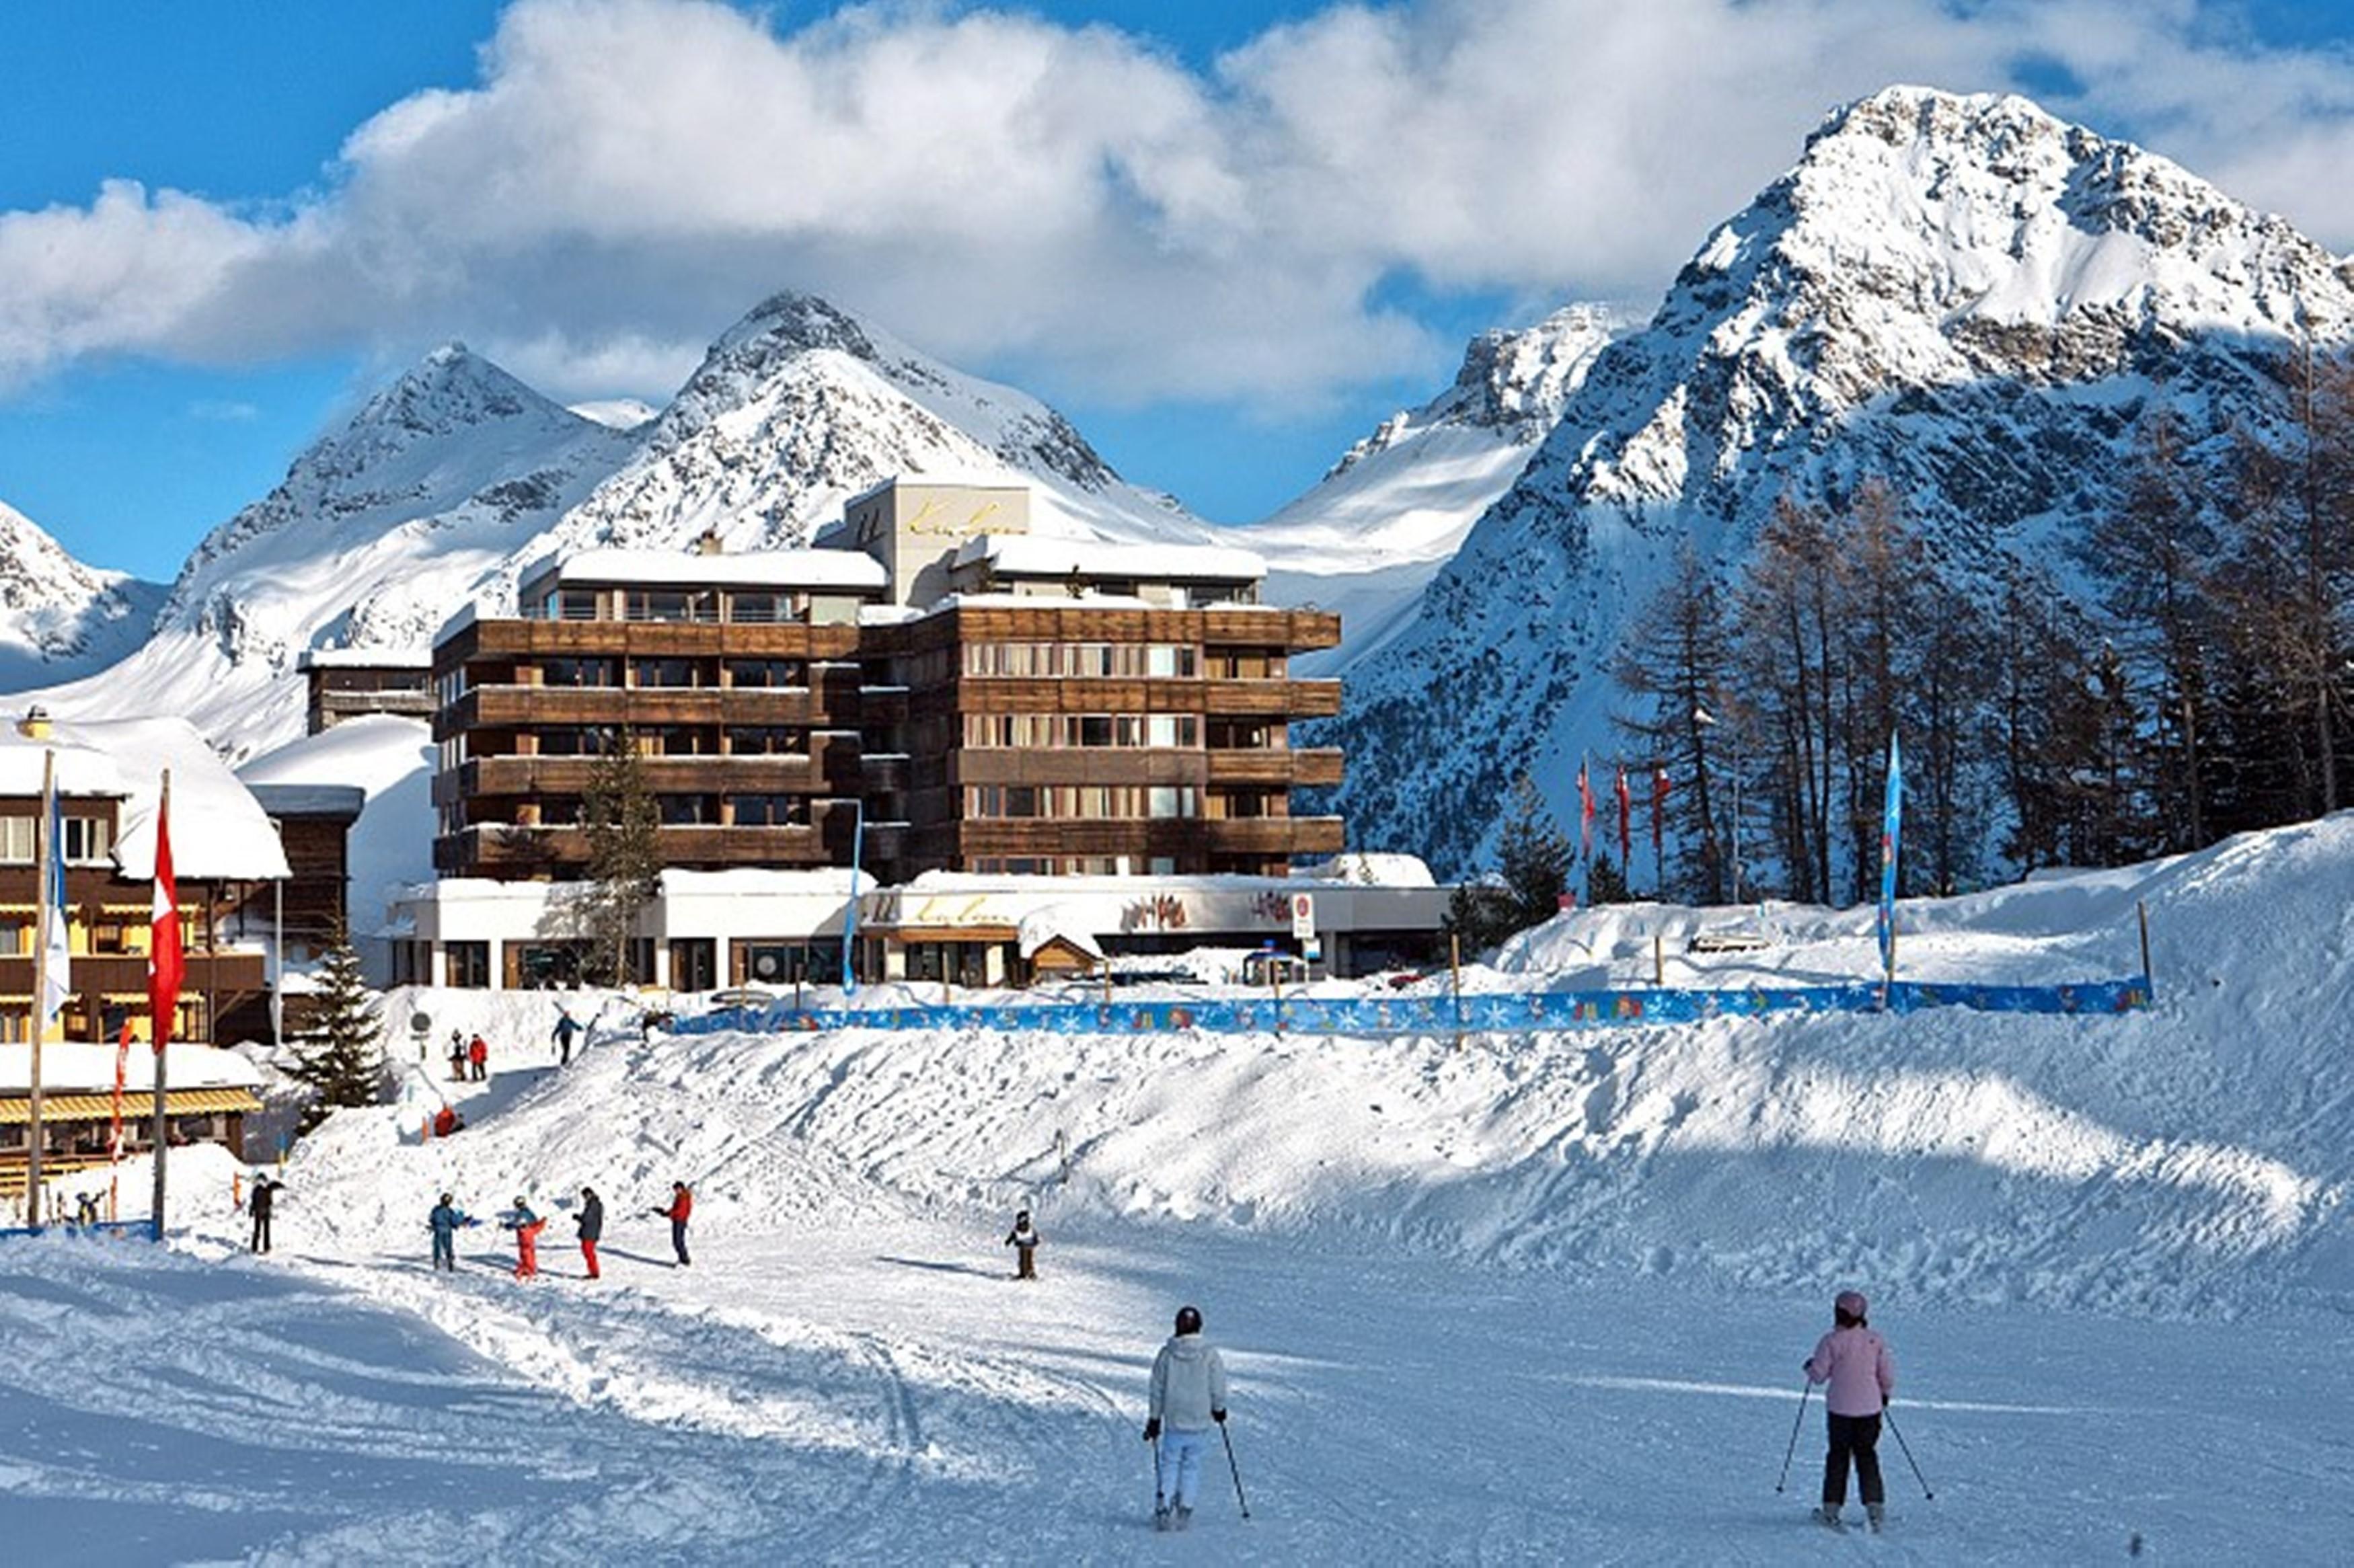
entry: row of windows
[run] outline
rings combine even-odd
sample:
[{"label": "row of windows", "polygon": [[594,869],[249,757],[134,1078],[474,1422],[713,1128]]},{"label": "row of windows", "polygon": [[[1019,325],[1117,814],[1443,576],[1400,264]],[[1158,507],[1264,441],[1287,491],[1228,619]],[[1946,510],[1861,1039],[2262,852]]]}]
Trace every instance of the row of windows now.
[{"label": "row of windows", "polygon": [[[776,658],[706,660],[682,657],[642,656],[627,660],[628,685],[639,688],[699,688],[718,685],[748,689],[797,689],[808,686],[808,668],[805,661]],[[620,688],[624,661],[610,656],[564,656],[543,659],[540,666],[542,685],[563,688]]]},{"label": "row of windows", "polygon": [[1177,867],[1175,857],[1086,856],[984,856],[973,858],[970,870],[979,874],[1099,875],[1131,875],[1140,869],[1148,875],[1175,874]]},{"label": "row of windows", "polygon": [[1121,747],[1193,747],[1199,744],[1200,722],[1195,715],[1114,715],[1008,714],[965,715],[964,745],[974,747],[1064,748]]},{"label": "row of windows", "polygon": [[967,817],[980,819],[1122,820],[1193,818],[1200,814],[1199,792],[1193,786],[1014,785],[984,785],[967,788]]},{"label": "row of windows", "polygon": [[[62,857],[68,863],[88,863],[108,860],[112,848],[112,824],[104,818],[69,816],[62,818]],[[0,863],[33,863],[37,858],[37,819],[33,817],[0,817]]]},{"label": "row of windows", "polygon": [[[782,624],[806,619],[811,603],[811,595],[780,590],[745,588],[723,591],[705,588],[633,588],[620,591],[621,620],[645,622],[716,623],[722,620],[740,624]],[[523,610],[526,619],[578,621],[610,619],[610,603],[615,590],[573,588],[555,589]]]},{"label": "row of windows", "polygon": [[964,673],[976,676],[1095,678],[1190,678],[1199,673],[1200,652],[1193,645],[1087,642],[974,642],[964,645]]}]

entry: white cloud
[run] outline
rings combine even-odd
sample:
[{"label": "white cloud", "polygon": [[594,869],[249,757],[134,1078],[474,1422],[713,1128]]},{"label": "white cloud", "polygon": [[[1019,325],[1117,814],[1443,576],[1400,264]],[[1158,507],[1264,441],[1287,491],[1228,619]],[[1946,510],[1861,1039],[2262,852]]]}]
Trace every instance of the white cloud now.
[{"label": "white cloud", "polygon": [[1134,37],[1008,14],[929,6],[855,7],[798,31],[704,0],[521,0],[504,15],[474,88],[414,95],[354,130],[333,183],[290,215],[256,215],[115,183],[88,207],[0,214],[0,383],[102,352],[240,360],[322,346],[416,344],[462,334],[560,395],[666,392],[717,330],[775,288],[807,288],[870,312],[898,335],[974,367],[1017,363],[1042,391],[1093,398],[1225,397],[1279,407],[1452,354],[1411,321],[1373,303],[1386,277],[1522,296],[1653,296],[1706,231],[1789,164],[1827,108],[1899,79],[1970,90],[2060,80],[2054,109],[2147,142],[2342,249],[2354,235],[2354,190],[2335,177],[2354,150],[2354,75],[2344,54],[2263,49],[2187,1],[2009,0],[1956,10],[1931,0],[1441,0],[1375,8],[1344,5],[1267,33],[1202,75]]}]

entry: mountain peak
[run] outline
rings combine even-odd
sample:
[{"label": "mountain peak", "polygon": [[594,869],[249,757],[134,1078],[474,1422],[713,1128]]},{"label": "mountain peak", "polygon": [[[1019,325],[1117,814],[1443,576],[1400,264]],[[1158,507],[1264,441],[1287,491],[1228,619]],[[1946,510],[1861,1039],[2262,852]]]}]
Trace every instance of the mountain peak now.
[{"label": "mountain peak", "polygon": [[350,431],[382,430],[409,436],[439,434],[535,413],[574,418],[501,367],[454,339],[437,346],[388,387],[369,399],[349,423]]}]

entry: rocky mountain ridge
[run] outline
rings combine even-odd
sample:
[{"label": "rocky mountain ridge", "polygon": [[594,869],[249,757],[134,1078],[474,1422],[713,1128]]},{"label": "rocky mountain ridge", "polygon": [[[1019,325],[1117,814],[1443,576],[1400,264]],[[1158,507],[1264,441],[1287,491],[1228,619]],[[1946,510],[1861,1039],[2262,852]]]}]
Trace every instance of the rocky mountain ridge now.
[{"label": "rocky mountain ridge", "polygon": [[1351,753],[1341,805],[1360,842],[1418,851],[1454,870],[1477,863],[1513,774],[1527,768],[1565,809],[1581,754],[1615,752],[1607,660],[1687,539],[1719,574],[1736,572],[1777,498],[1836,503],[1868,477],[1887,481],[1946,559],[1991,569],[2004,556],[2057,560],[2060,541],[2110,503],[2143,413],[2161,402],[2184,410],[2195,430],[2265,428],[2278,418],[2269,365],[2301,341],[2344,342],[2354,321],[2354,274],[2279,218],[2253,213],[2168,160],[2059,121],[2021,98],[1893,88],[1832,113],[1794,168],[1706,238],[1644,327],[1600,352],[1544,443],[1434,580],[1399,634],[1354,667],[1337,738]]}]

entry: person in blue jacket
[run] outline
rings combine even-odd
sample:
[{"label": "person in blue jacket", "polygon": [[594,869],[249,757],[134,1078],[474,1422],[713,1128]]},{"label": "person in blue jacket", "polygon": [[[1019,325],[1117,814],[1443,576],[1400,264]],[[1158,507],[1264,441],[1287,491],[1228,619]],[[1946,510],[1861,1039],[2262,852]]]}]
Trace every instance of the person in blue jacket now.
[{"label": "person in blue jacket", "polygon": [[433,1266],[438,1270],[454,1271],[454,1233],[459,1228],[474,1223],[455,1207],[451,1194],[444,1192],[428,1218],[432,1236]]}]

